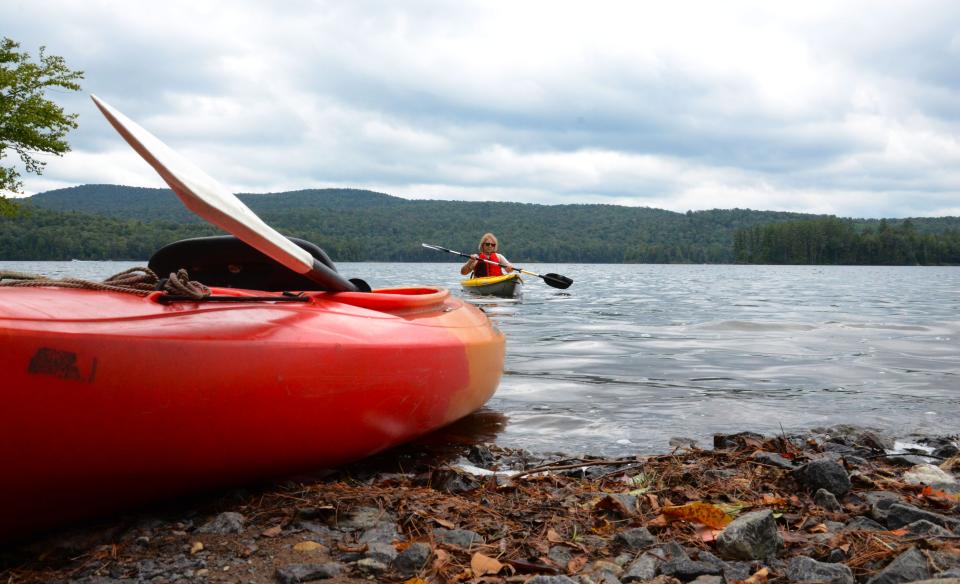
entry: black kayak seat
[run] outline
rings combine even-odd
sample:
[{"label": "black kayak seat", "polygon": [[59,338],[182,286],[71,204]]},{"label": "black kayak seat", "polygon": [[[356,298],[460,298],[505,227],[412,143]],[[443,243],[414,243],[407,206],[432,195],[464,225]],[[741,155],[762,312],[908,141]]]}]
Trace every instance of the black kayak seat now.
[{"label": "black kayak seat", "polygon": [[[190,279],[211,286],[269,291],[313,291],[326,289],[321,285],[277,262],[234,236],[225,235],[184,239],[166,245],[153,254],[149,260],[148,267],[161,278],[165,278],[181,269],[187,269]],[[298,238],[288,237],[290,241],[310,253],[312,257],[335,271],[335,267],[327,254],[315,244]]]}]

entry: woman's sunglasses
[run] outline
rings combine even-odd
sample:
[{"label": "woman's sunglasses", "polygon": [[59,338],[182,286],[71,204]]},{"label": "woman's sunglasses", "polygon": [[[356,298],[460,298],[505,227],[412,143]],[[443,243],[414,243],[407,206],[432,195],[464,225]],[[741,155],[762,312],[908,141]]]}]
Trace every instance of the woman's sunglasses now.
[{"label": "woman's sunglasses", "polygon": [[482,246],[491,246],[496,247],[496,243],[490,242],[483,242]]}]

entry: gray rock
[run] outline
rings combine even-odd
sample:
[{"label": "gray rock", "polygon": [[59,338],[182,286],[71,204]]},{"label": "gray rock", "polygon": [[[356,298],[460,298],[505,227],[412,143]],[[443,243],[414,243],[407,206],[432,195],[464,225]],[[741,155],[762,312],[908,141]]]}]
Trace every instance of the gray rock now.
[{"label": "gray rock", "polygon": [[944,537],[949,538],[954,536],[953,532],[946,529],[929,521],[922,519],[909,524],[905,527],[912,535],[922,535],[929,538]]},{"label": "gray rock", "polygon": [[810,462],[795,471],[798,481],[810,491],[815,491],[822,488],[838,497],[842,497],[848,493],[851,487],[851,482],[848,474],[841,464],[835,461],[826,459],[818,459]]},{"label": "gray rock", "polygon": [[370,529],[393,520],[393,518],[390,514],[379,508],[373,507],[358,507],[339,520],[337,524],[337,528],[350,531]]},{"label": "gray rock", "polygon": [[389,566],[385,563],[376,559],[370,557],[366,557],[357,561],[356,564],[357,569],[363,574],[370,576],[375,576],[383,574],[389,570]]},{"label": "gray rock", "polygon": [[661,560],[652,554],[648,552],[643,554],[628,566],[626,572],[621,579],[624,582],[633,582],[651,580],[656,577]]},{"label": "gray rock", "polygon": [[841,563],[847,561],[847,556],[846,552],[842,549],[838,548],[833,548],[829,553],[826,559],[826,562],[831,563]]},{"label": "gray rock", "polygon": [[874,451],[881,452],[888,450],[893,450],[895,446],[895,442],[893,438],[870,430],[866,430],[855,437],[854,444],[860,447],[867,448]]},{"label": "gray rock", "polygon": [[931,571],[924,556],[915,548],[911,547],[896,558],[878,574],[868,580],[866,584],[898,584],[931,578]]},{"label": "gray rock", "polygon": [[853,518],[844,525],[843,530],[848,531],[854,530],[865,531],[885,531],[886,529],[880,524],[865,516],[858,516]]},{"label": "gray rock", "polygon": [[885,460],[892,465],[904,467],[912,467],[921,464],[930,464],[930,459],[923,456],[907,454],[897,454],[885,457]]},{"label": "gray rock", "polygon": [[644,527],[638,527],[625,530],[615,535],[614,539],[614,543],[622,546],[625,548],[636,551],[658,544],[657,538]]},{"label": "gray rock", "polygon": [[723,571],[721,567],[711,563],[687,558],[677,558],[665,562],[660,565],[660,572],[665,575],[675,577],[685,582],[703,575],[720,575]]},{"label": "gray rock", "polygon": [[724,584],[724,579],[722,576],[710,575],[702,575],[693,580],[690,584]]},{"label": "gray rock", "polygon": [[751,432],[743,432],[731,435],[719,434],[715,434],[713,438],[714,449],[720,450],[733,449],[739,450],[741,449],[750,448],[755,444],[760,444],[765,440],[763,435]]},{"label": "gray rock", "polygon": [[925,520],[950,530],[954,530],[960,527],[960,522],[956,519],[921,509],[905,503],[894,503],[889,508],[887,519],[887,527],[890,529],[896,529],[902,527],[919,520]]},{"label": "gray rock", "polygon": [[931,454],[932,456],[942,460],[949,458],[959,453],[960,453],[960,448],[956,445],[952,443],[947,443],[935,449]]},{"label": "gray rock", "polygon": [[761,451],[754,454],[752,457],[755,461],[790,470],[796,469],[797,465],[791,460],[785,458],[777,453]]},{"label": "gray rock", "polygon": [[573,559],[573,555],[568,546],[558,545],[550,547],[547,554],[549,559],[555,564],[565,570],[569,561]]},{"label": "gray rock", "polygon": [[365,557],[382,563],[388,565],[396,558],[398,554],[394,546],[388,543],[378,542],[372,542],[367,545],[367,550],[365,553]]},{"label": "gray rock", "polygon": [[359,543],[374,543],[372,542],[389,543],[400,538],[399,528],[397,524],[390,522],[380,522],[364,530],[359,539]]},{"label": "gray rock", "polygon": [[741,580],[745,580],[751,576],[756,570],[752,562],[726,562],[723,569],[724,571],[724,577],[727,582],[735,582]]},{"label": "gray rock", "polygon": [[864,494],[864,500],[871,506],[870,514],[872,518],[881,523],[886,523],[886,519],[889,512],[889,507],[895,503],[901,502],[900,496],[895,493],[886,491],[872,491]]},{"label": "gray rock", "polygon": [[788,564],[787,571],[788,579],[792,582],[826,582],[832,584],[854,584],[854,579],[851,569],[844,564],[832,563],[823,563],[808,557],[800,556],[791,559]]},{"label": "gray rock", "polygon": [[622,575],[624,571],[623,567],[609,560],[596,560],[590,568],[591,573],[598,575],[602,578],[604,578],[608,575],[618,578]]},{"label": "gray rock", "polygon": [[315,580],[335,578],[342,572],[342,566],[334,562],[323,564],[291,564],[278,569],[276,575],[278,580],[283,584],[298,584],[302,582],[307,582]]},{"label": "gray rock", "polygon": [[817,490],[813,497],[815,504],[827,511],[834,512],[838,512],[842,510],[842,507],[833,493],[825,489],[822,488]]},{"label": "gray rock", "polygon": [[234,512],[225,512],[219,514],[213,519],[197,529],[197,533],[218,534],[223,535],[242,532],[244,526],[245,518],[242,514]]},{"label": "gray rock", "polygon": [[563,575],[553,576],[538,575],[526,581],[526,584],[578,584],[575,580]]},{"label": "gray rock", "polygon": [[429,561],[433,558],[433,552],[430,546],[421,542],[416,542],[409,546],[394,559],[393,566],[403,577],[410,577],[415,575],[428,566]]},{"label": "gray rock", "polygon": [[469,550],[474,544],[481,545],[484,543],[483,538],[475,532],[469,530],[437,528],[433,532],[434,539],[438,542],[443,544],[456,546],[465,550]]},{"label": "gray rock", "polygon": [[738,518],[728,525],[717,537],[717,549],[721,556],[732,559],[748,560],[763,559],[775,556],[783,546],[783,541],[777,530],[772,511],[768,509],[749,513]]}]

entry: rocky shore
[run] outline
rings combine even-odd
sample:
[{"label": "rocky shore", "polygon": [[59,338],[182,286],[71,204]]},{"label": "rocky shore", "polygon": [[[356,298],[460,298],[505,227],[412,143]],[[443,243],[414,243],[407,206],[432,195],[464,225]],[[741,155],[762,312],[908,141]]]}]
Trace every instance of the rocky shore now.
[{"label": "rocky shore", "polygon": [[960,584],[960,460],[957,436],[912,437],[906,447],[877,431],[856,427],[834,427],[797,435],[762,436],[748,432],[715,436],[712,446],[679,439],[672,453],[622,458],[538,458],[524,452],[477,444],[456,446],[441,458],[414,446],[318,476],[237,491],[90,525],[5,547],[0,557],[0,583],[75,582],[92,584],[200,582],[404,582],[409,584],[456,582],[553,584],[638,582],[716,584],[743,582],[750,584],[812,582],[890,584],[938,579],[940,583]]}]

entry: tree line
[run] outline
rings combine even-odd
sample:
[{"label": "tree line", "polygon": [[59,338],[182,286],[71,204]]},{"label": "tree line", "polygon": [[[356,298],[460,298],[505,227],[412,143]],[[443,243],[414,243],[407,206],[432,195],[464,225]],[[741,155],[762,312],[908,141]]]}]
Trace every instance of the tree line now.
[{"label": "tree line", "polygon": [[[779,236],[763,235],[769,227],[785,224],[795,240],[806,231],[797,226],[807,221],[843,221],[807,214],[731,209],[679,213],[659,209],[602,205],[545,205],[516,203],[408,200],[381,193],[349,189],[316,189],[283,193],[238,195],[252,210],[283,234],[310,240],[325,249],[335,261],[459,261],[456,257],[421,248],[420,242],[437,244],[466,253],[474,252],[481,235],[489,230],[497,234],[510,261],[573,263],[675,263],[794,262],[798,256],[785,256],[779,247],[760,248],[762,241],[772,242]],[[187,211],[170,190],[137,188],[114,185],[86,185],[42,193],[26,199],[16,217],[0,218],[0,260],[119,260],[144,261],[157,249],[179,239],[221,233]],[[960,217],[911,219],[907,228],[928,245],[916,262],[957,263],[931,242],[948,241],[947,232],[960,230]],[[901,232],[903,221],[852,221],[855,233]],[[803,257],[805,261],[851,263],[810,243],[815,254]],[[909,253],[895,261],[880,252],[864,260],[882,263],[915,263]]]},{"label": "tree line", "polygon": [[905,220],[896,224],[884,219],[875,224],[858,225],[852,220],[833,217],[815,218],[739,229],[734,233],[733,250],[737,263],[788,264],[900,265],[960,265],[960,229],[952,228],[939,233],[920,232],[913,220]]}]

